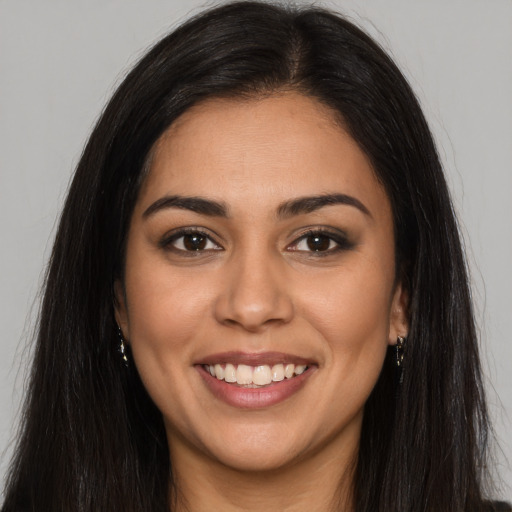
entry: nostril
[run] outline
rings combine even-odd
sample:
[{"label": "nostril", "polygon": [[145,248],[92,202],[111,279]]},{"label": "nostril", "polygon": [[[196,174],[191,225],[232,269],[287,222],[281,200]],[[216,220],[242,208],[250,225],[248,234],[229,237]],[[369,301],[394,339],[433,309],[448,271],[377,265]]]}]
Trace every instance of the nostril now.
[{"label": "nostril", "polygon": [[[243,255],[236,261],[232,261],[222,281],[214,307],[217,321],[227,326],[234,327],[239,327],[251,332],[256,332],[271,326],[289,322],[293,316],[293,305],[288,284],[285,279],[282,271],[272,266],[272,259],[267,253],[255,259],[254,252],[243,261]],[[248,250],[243,254],[249,254]]]},{"label": "nostril", "polygon": [[293,315],[293,309],[291,304],[284,304],[279,305],[275,303],[264,307],[260,307],[244,305],[240,303],[233,305],[217,304],[216,312],[216,316],[219,322],[227,326],[234,327],[239,326],[250,332],[256,332],[274,325],[277,325],[289,322]]},{"label": "nostril", "polygon": [[261,330],[277,324],[285,323],[284,319],[274,318],[270,318],[260,321],[257,319],[240,318],[236,319],[231,318],[227,318],[222,321],[222,323],[227,326],[234,327],[240,326],[245,330],[251,332],[258,332]]}]

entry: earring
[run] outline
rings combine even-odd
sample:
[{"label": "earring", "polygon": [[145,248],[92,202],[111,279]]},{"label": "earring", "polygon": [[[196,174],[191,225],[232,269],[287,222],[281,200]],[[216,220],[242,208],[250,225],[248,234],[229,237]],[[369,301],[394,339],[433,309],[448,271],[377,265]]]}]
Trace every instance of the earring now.
[{"label": "earring", "polygon": [[126,368],[127,366],[128,368],[129,362],[127,355],[127,347],[126,347],[124,338],[120,327],[118,326],[117,325],[118,330],[118,334],[119,342],[118,352],[120,353],[123,364]]},{"label": "earring", "polygon": [[400,368],[403,366],[404,352],[404,346],[405,338],[400,336],[397,337],[397,342],[395,346],[395,352],[396,358],[395,363],[398,368]]},{"label": "earring", "polygon": [[404,350],[404,346],[406,339],[405,337],[397,336],[397,342],[395,346],[395,355],[396,377],[397,382],[400,386],[403,381],[403,372]]}]

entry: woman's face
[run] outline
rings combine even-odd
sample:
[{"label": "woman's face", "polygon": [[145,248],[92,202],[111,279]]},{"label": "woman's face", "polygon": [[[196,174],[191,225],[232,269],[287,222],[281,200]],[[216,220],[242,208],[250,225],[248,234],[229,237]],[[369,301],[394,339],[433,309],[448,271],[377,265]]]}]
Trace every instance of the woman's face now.
[{"label": "woman's face", "polygon": [[369,162],[352,138],[335,121],[332,112],[317,102],[294,92],[251,100],[209,100],[189,110],[170,127],[157,144],[133,214],[128,235],[124,284],[118,283],[117,319],[132,350],[133,358],[146,389],[163,415],[174,463],[188,456],[247,470],[276,469],[329,449],[350,455],[357,447],[364,405],[378,377],[388,345],[406,332],[404,293],[395,281],[394,235],[390,203]]}]

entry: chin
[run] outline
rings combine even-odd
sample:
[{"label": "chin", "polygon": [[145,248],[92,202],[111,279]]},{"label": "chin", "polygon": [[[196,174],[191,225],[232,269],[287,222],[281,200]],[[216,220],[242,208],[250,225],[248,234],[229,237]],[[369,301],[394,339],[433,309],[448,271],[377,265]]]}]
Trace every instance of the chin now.
[{"label": "chin", "polygon": [[244,448],[240,447],[240,449],[226,449],[221,453],[215,456],[215,459],[223,465],[240,472],[255,473],[270,472],[282,470],[291,465],[296,461],[297,457],[288,451],[284,452],[282,448],[269,449],[265,450],[256,447]]},{"label": "chin", "polygon": [[262,472],[279,470],[293,464],[306,450],[309,443],[301,436],[294,434],[290,425],[276,424],[263,425],[259,424],[244,424],[239,423],[216,433],[211,430],[207,439],[202,443],[203,451],[210,459],[232,469],[243,472]]}]

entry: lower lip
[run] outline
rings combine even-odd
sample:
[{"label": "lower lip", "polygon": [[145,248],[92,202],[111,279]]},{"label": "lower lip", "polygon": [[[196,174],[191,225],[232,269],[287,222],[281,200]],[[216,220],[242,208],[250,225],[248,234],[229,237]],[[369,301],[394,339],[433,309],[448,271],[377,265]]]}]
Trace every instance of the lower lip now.
[{"label": "lower lip", "polygon": [[249,409],[254,409],[263,408],[275,405],[285,400],[293,395],[300,390],[314,371],[314,367],[310,367],[303,373],[297,376],[259,388],[247,388],[225,382],[214,377],[201,365],[197,365],[196,367],[205,383],[214,396],[227,404],[238,408]]}]

